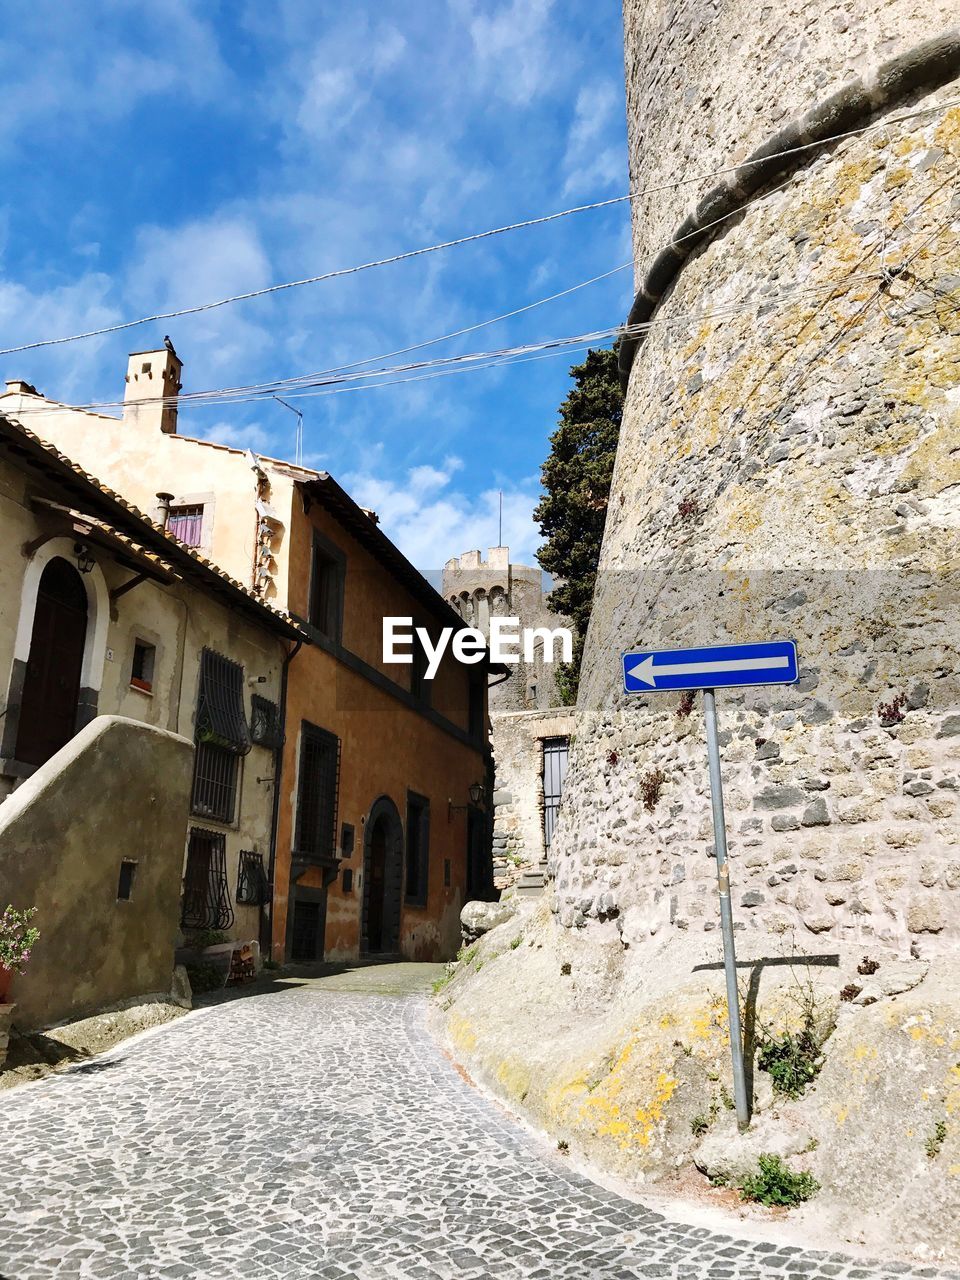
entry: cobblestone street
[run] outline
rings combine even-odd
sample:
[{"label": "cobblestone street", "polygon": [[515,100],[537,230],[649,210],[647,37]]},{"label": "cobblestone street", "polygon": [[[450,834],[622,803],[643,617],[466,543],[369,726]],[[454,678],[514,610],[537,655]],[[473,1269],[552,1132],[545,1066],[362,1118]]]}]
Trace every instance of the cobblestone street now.
[{"label": "cobblestone street", "polygon": [[935,1271],[897,1266],[873,1268],[840,1256],[746,1241],[670,1221],[587,1181],[475,1091],[439,1052],[427,1030],[423,995],[373,994],[322,982],[272,991],[208,1008],[82,1067],[5,1095],[0,1151],[4,1205],[0,1213],[0,1273],[7,1280],[71,1277],[237,1279],[241,1277],[433,1278],[536,1277],[540,1280],[642,1277],[840,1277],[933,1276]]}]

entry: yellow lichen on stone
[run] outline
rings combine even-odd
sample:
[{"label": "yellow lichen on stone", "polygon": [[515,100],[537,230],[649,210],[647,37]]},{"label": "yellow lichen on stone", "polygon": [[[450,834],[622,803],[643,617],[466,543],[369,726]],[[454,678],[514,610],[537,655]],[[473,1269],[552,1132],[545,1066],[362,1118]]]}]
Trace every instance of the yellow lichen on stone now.
[{"label": "yellow lichen on stone", "polygon": [[955,107],[945,112],[939,124],[934,133],[934,139],[937,146],[954,156],[960,158],[960,108]]},{"label": "yellow lichen on stone", "polygon": [[461,1015],[451,1012],[448,1024],[450,1034],[455,1046],[468,1053],[477,1047],[478,1040],[477,1034],[468,1020]]}]

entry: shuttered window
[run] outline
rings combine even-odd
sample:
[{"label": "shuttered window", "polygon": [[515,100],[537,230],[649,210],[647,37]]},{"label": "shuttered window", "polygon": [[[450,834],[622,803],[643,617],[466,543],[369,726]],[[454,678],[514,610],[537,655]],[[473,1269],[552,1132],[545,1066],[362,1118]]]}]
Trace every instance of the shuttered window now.
[{"label": "shuttered window", "polygon": [[318,861],[336,859],[337,811],[340,749],[339,739],[334,735],[304,721],[301,730],[300,766],[299,770],[296,845],[297,854]]}]

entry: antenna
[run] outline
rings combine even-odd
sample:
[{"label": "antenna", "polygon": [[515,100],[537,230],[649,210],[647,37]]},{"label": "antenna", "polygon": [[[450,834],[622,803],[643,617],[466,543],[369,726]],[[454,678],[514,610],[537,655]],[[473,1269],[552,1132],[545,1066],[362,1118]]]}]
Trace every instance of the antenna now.
[{"label": "antenna", "polygon": [[295,439],[295,464],[302,467],[303,423],[303,412],[276,395],[271,397],[295,414],[297,418],[297,423]]},{"label": "antenna", "polygon": [[502,488],[499,492],[499,512],[498,535],[498,547],[502,545],[502,525],[503,503],[503,495]]}]

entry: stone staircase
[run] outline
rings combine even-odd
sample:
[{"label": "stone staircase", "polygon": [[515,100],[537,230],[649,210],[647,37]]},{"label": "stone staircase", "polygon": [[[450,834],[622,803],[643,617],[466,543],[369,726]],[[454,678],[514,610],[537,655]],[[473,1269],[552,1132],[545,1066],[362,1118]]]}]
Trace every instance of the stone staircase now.
[{"label": "stone staircase", "polygon": [[547,863],[543,861],[533,867],[525,868],[515,886],[515,892],[518,897],[533,898],[541,896],[543,892],[547,877]]}]

